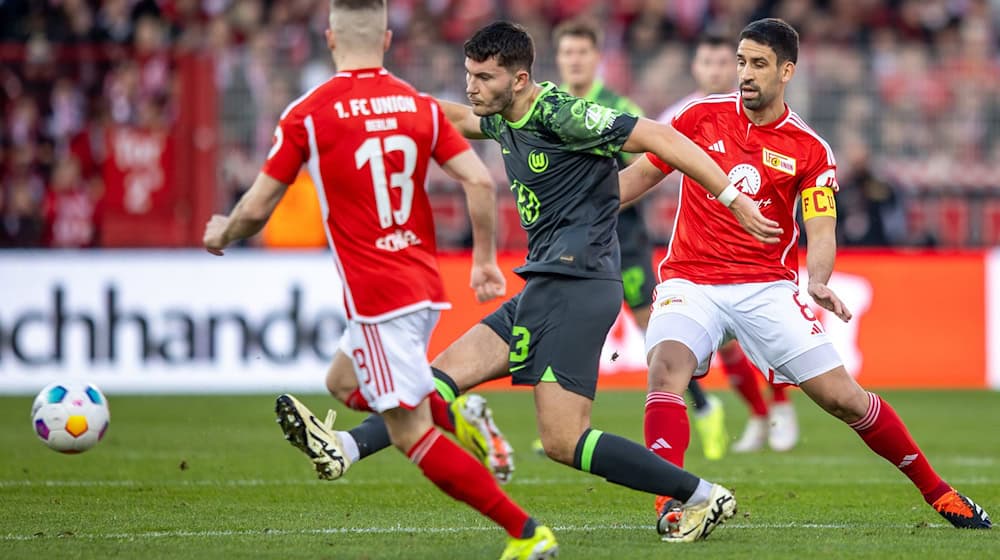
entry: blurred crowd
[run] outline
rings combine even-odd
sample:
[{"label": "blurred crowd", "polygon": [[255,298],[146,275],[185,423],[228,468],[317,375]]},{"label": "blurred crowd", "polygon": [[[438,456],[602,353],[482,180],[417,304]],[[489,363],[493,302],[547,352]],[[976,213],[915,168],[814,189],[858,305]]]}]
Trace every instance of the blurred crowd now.
[{"label": "blurred crowd", "polygon": [[[654,115],[695,89],[688,73],[691,42],[705,31],[735,36],[748,21],[769,15],[784,18],[801,31],[802,45],[797,77],[789,91],[789,104],[834,146],[841,167],[841,242],[850,245],[992,245],[1000,242],[1000,0],[393,0],[389,0],[389,16],[394,38],[386,66],[421,89],[444,99],[464,99],[461,44],[477,27],[500,17],[524,24],[536,40],[535,79],[558,81],[550,38],[552,26],[567,18],[585,14],[605,22],[603,80]],[[218,101],[218,207],[227,208],[252,181],[269,148],[275,122],[287,103],[334,71],[321,33],[326,28],[327,0],[0,0],[0,246],[89,247],[100,243],[102,202],[106,197],[107,129],[167,130],[182,110],[176,92],[178,56],[207,56],[213,60]],[[445,178],[435,175],[434,201],[445,217],[440,231],[444,246],[459,246],[467,241],[461,196]],[[645,208],[654,235],[662,242],[668,237],[675,195],[669,186]],[[479,143],[500,185],[505,184],[500,159],[491,145]],[[516,222],[510,222],[507,245],[517,245]]]}]

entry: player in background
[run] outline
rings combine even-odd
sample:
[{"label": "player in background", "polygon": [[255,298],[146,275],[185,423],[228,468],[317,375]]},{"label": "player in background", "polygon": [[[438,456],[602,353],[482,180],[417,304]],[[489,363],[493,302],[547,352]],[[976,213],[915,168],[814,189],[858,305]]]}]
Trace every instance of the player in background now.
[{"label": "player in background", "polygon": [[[758,451],[767,443],[774,451],[787,451],[792,449],[798,441],[799,430],[795,410],[783,385],[768,383],[773,398],[770,409],[762,396],[758,383],[759,372],[742,351],[737,340],[733,340],[722,346],[718,352],[723,368],[731,384],[746,403],[751,412],[742,435],[732,446],[733,451],[739,453]],[[729,40],[719,35],[705,34],[697,40],[691,66],[691,72],[697,86],[695,91],[662,112],[657,120],[662,123],[669,123],[679,111],[693,101],[709,95],[725,94],[734,91],[735,52]],[[655,410],[650,412],[647,405],[647,413],[656,414]],[[710,146],[709,150],[719,148]]]},{"label": "player in background", "polygon": [[[628,99],[607,88],[598,76],[601,60],[602,32],[595,23],[585,20],[567,20],[553,30],[553,44],[556,49],[556,62],[563,84],[562,89],[577,97],[626,113],[642,117],[642,110]],[[639,205],[632,205],[620,210],[618,217],[617,234],[621,250],[621,269],[624,299],[640,329],[645,332],[649,318],[655,279],[652,264],[653,247]],[[710,461],[723,458],[729,443],[722,403],[717,397],[706,395],[697,380],[692,379],[687,390],[694,404],[693,420],[701,441],[704,454]],[[620,152],[615,158],[620,170],[624,169],[631,158]]]},{"label": "player in background", "polygon": [[[681,396],[691,376],[705,373],[712,353],[729,339],[738,338],[747,353],[769,380],[795,384],[822,408],[850,426],[873,451],[892,463],[910,479],[931,506],[957,528],[991,528],[987,512],[939,478],[895,411],[877,395],[863,390],[847,372],[820,323],[799,295],[796,214],[800,199],[807,235],[808,292],[816,303],[847,322],[852,314],[826,284],[833,271],[836,249],[836,164],[830,147],[784,103],[784,89],[795,73],[798,50],[798,33],[781,19],[765,19],[752,22],[741,32],[737,55],[738,92],[696,100],[679,111],[672,121],[676,129],[704,147],[715,161],[728,171],[734,186],[714,197],[706,197],[696,178],[684,176],[676,225],[668,256],[660,265],[660,278],[646,341],[652,383],[663,399],[676,402],[671,413],[660,415],[652,427],[647,415],[646,433],[663,438],[670,446],[656,452],[681,466],[689,435]],[[749,194],[766,216],[778,221],[784,230],[779,245],[763,245],[746,238],[735,221],[717,206]],[[621,173],[622,202],[628,202],[659,183],[674,167],[649,153]],[[668,502],[659,511],[658,531],[670,531],[677,504]]]},{"label": "player in background", "polygon": [[[257,179],[228,217],[215,215],[207,225],[203,244],[219,256],[227,245],[259,232],[303,164],[307,165],[319,198],[334,262],[343,281],[348,323],[332,367],[353,371],[361,389],[358,397],[383,418],[392,442],[444,493],[472,507],[504,529],[511,536],[501,559],[550,558],[559,549],[551,529],[539,524],[501,490],[487,469],[434,427],[429,395],[434,394],[434,382],[426,356],[427,345],[441,309],[449,308],[437,266],[434,225],[424,183],[431,158],[464,187],[473,226],[473,261],[471,284],[481,302],[503,294],[505,284],[495,261],[495,190],[487,170],[432,98],[422,95],[381,67],[391,39],[384,0],[331,0],[326,40],[338,71],[334,77],[291,103],[283,113],[275,133],[275,142]],[[315,461],[327,465],[345,462],[342,443],[332,430],[333,414],[324,423],[290,394],[277,398],[277,419],[288,440]]]},{"label": "player in background", "polygon": [[[452,397],[487,380],[511,376],[514,383],[534,386],[538,426],[546,454],[554,460],[636,490],[657,494],[667,493],[685,502],[676,529],[663,538],[672,543],[702,539],[736,510],[731,492],[678,469],[637,443],[590,427],[590,411],[596,388],[600,350],[621,305],[622,293],[615,219],[619,206],[616,154],[622,151],[642,151],[647,147],[704,180],[719,194],[729,181],[705,153],[669,127],[573,97],[549,83],[535,84],[530,75],[535,50],[530,36],[519,26],[499,21],[480,30],[465,44],[468,96],[474,107],[441,102],[451,121],[469,138],[497,138],[528,239],[529,253],[526,264],[515,271],[527,279],[524,289],[446,348],[432,363],[440,392]],[[747,197],[736,199],[730,207],[736,220],[760,242],[775,243],[780,232]],[[342,375],[328,378],[328,389],[343,402],[355,389],[357,381]],[[378,450],[380,440],[373,421],[364,446],[370,454]]]}]

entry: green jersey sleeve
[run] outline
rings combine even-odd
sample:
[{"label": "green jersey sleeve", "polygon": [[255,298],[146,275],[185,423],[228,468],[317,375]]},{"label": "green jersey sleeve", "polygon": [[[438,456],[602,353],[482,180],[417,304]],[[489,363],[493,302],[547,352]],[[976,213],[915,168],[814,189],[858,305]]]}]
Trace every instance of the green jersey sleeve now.
[{"label": "green jersey sleeve", "polygon": [[562,104],[550,116],[548,127],[560,140],[566,150],[608,157],[613,157],[619,153],[638,121],[638,117],[627,113],[579,98],[570,98]]},{"label": "green jersey sleeve", "polygon": [[480,118],[480,130],[486,137],[498,141],[503,122],[503,117],[497,113],[493,115],[485,116]]}]

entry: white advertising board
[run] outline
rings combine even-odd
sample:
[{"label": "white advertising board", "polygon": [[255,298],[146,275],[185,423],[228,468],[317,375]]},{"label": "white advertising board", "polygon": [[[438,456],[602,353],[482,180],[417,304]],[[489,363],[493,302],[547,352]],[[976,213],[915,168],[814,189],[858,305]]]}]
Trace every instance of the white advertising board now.
[{"label": "white advertising board", "polygon": [[340,282],[329,254],[321,251],[284,253],[231,250],[222,258],[194,250],[175,251],[0,252],[0,394],[28,394],[56,380],[89,380],[109,393],[217,393],[283,391],[323,391],[325,373],[345,323]]}]

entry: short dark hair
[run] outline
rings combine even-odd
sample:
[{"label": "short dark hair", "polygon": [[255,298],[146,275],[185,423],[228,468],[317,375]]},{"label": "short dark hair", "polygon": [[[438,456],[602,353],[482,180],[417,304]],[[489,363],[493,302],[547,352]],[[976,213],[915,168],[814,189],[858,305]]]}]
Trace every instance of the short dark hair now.
[{"label": "short dark hair", "polygon": [[731,44],[730,39],[722,34],[707,32],[699,35],[695,44],[695,48],[703,46],[717,47],[722,46],[727,46]]},{"label": "short dark hair", "polygon": [[579,18],[564,21],[556,26],[553,32],[553,43],[557,48],[562,38],[566,36],[588,38],[596,48],[600,49],[603,42],[603,32],[597,24],[591,20],[587,19]]},{"label": "short dark hair", "polygon": [[530,36],[522,26],[504,21],[497,21],[478,30],[464,45],[465,56],[477,62],[483,62],[495,56],[498,65],[509,70],[518,70],[523,69],[531,74],[534,57],[534,43]]},{"label": "short dark hair", "polygon": [[385,0],[331,0],[331,7],[338,9],[349,10],[353,11],[358,10],[366,10],[383,9],[385,6]]},{"label": "short dark hair", "polygon": [[766,18],[752,22],[745,27],[740,34],[740,40],[747,39],[770,47],[776,54],[779,65],[786,61],[797,62],[799,42],[799,36],[796,30],[786,22],[777,18]]}]

